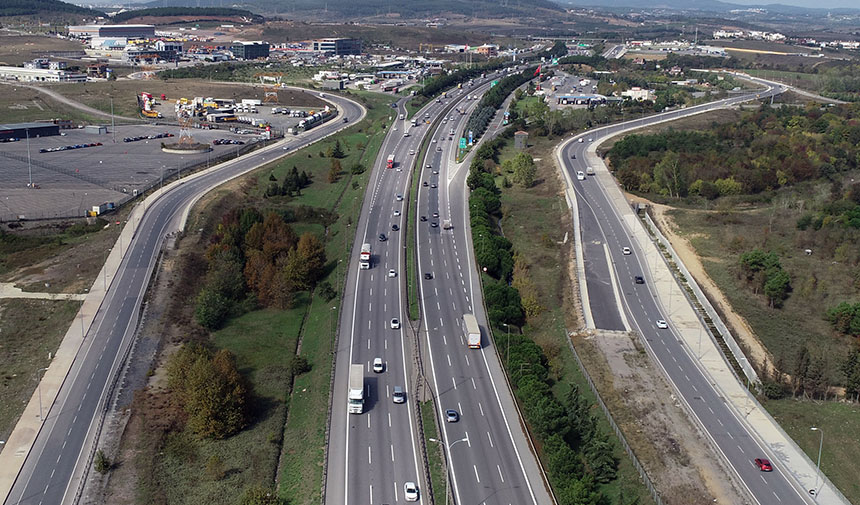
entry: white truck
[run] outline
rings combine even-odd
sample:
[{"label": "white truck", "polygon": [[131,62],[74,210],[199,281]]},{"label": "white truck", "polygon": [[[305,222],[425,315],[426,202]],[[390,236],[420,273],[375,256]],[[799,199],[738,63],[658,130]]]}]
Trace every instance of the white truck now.
[{"label": "white truck", "polygon": [[467,313],[463,315],[463,318],[468,348],[481,349],[481,334],[479,325],[478,325],[476,317],[472,314]]},{"label": "white truck", "polygon": [[360,269],[370,269],[371,263],[371,245],[368,243],[364,243],[361,248],[360,257]]},{"label": "white truck", "polygon": [[360,364],[351,364],[349,378],[348,403],[348,413],[353,414],[361,414],[363,411],[364,397],[364,367]]}]

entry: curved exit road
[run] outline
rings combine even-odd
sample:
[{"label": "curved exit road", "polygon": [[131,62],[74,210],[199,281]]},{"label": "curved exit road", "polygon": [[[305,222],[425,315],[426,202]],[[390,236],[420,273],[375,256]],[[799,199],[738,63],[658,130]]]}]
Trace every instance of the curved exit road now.
[{"label": "curved exit road", "polygon": [[[71,503],[75,499],[91,453],[93,435],[97,430],[106,400],[108,385],[121,365],[121,358],[133,339],[143,298],[166,234],[180,230],[189,209],[202,195],[230,179],[248,172],[285,154],[324,138],[363,119],[367,112],[359,104],[343,97],[326,93],[325,98],[337,107],[339,115],[328,122],[308,131],[174,183],[160,195],[150,197],[151,202],[141,217],[128,248],[109,286],[104,299],[54,403],[47,412],[46,418],[4,503],[8,505],[29,504],[33,505]],[[135,218],[131,218],[128,225],[133,227]],[[349,118],[349,124],[341,122],[344,117]]]}]

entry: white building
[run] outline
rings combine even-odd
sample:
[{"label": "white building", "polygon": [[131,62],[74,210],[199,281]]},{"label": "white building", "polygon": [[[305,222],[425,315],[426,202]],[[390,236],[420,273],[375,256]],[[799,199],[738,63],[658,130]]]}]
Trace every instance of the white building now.
[{"label": "white building", "polygon": [[4,66],[0,66],[0,79],[31,82],[86,82],[87,78],[86,75],[57,69],[42,69]]},{"label": "white building", "polygon": [[630,98],[631,100],[640,101],[651,101],[655,100],[655,91],[648,89],[643,89],[640,87],[633,87],[626,91],[621,92],[621,96]]}]

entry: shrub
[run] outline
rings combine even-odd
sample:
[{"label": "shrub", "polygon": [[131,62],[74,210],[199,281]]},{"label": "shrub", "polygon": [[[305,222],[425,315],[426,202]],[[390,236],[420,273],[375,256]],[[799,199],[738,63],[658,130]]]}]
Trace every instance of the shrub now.
[{"label": "shrub", "polygon": [[109,459],[105,454],[103,450],[99,449],[95,455],[94,464],[94,468],[98,473],[102,474],[106,474],[111,469],[112,465]]}]

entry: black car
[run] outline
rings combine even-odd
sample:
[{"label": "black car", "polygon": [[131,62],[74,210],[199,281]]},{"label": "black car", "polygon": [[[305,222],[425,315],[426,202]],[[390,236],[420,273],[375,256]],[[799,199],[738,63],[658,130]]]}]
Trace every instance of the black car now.
[{"label": "black car", "polygon": [[634,282],[637,284],[644,284],[645,282],[643,276],[635,276],[634,278]]},{"label": "black car", "polygon": [[423,186],[426,187],[429,185],[428,181],[423,181]]},{"label": "black car", "polygon": [[396,224],[392,224],[392,228],[391,226],[392,231],[397,231],[399,230],[399,226]]},{"label": "black car", "polygon": [[383,242],[387,240],[387,238],[385,234],[384,233],[380,233],[378,239],[379,237],[379,241]]},{"label": "black car", "polygon": [[421,217],[420,215],[420,221],[424,222],[427,221],[427,217],[422,215]]},{"label": "black car", "polygon": [[431,222],[430,226],[434,228],[437,228],[438,226],[438,222],[434,221],[432,222]]},{"label": "black car", "polygon": [[424,275],[424,279],[427,280],[431,280],[433,277],[432,273],[425,273]]}]

